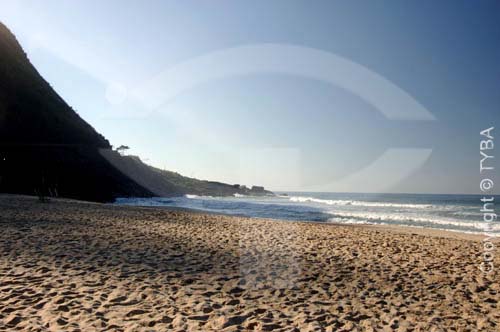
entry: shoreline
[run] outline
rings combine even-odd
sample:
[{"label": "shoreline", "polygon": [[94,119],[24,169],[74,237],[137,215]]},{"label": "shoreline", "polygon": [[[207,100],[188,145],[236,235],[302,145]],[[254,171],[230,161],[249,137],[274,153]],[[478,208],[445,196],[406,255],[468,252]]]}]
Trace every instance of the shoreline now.
[{"label": "shoreline", "polygon": [[298,220],[275,219],[271,218],[252,217],[241,215],[228,214],[181,207],[162,207],[134,206],[138,207],[164,209],[170,211],[184,211],[184,212],[201,214],[216,215],[230,217],[244,218],[276,222],[296,223],[315,224],[329,226],[372,228],[382,231],[399,232],[418,235],[439,237],[454,238],[475,241],[481,241],[486,235],[479,234],[455,230],[450,230],[434,228],[417,227],[398,225],[361,224],[354,224],[333,222]]},{"label": "shoreline", "polygon": [[[85,331],[111,330],[116,331],[316,331],[496,331],[500,326],[498,270],[487,276],[478,270],[482,246],[479,241],[442,231],[418,234],[414,229],[390,229],[368,225],[340,225],[237,217],[152,207],[124,206],[59,199],[43,204],[33,197],[0,194],[0,330]],[[500,258],[495,256],[495,266],[500,266]]]},{"label": "shoreline", "polygon": [[[382,231],[388,231],[410,233],[427,236],[432,236],[454,238],[476,241],[480,241],[487,235],[457,230],[434,228],[429,228],[416,226],[369,224],[354,224],[323,221],[297,220],[276,219],[272,218],[253,217],[249,216],[201,210],[197,209],[181,207],[161,206],[148,206],[107,203],[111,205],[143,208],[160,209],[171,211],[182,211],[191,213],[213,215],[217,215],[230,217],[245,218],[259,220],[265,220],[279,222],[295,223],[318,224],[328,226],[366,227],[371,228],[378,229]],[[500,239],[500,235],[495,237]]]},{"label": "shoreline", "polygon": [[[370,228],[386,231],[409,234],[416,234],[426,236],[453,238],[475,241],[482,241],[487,235],[455,230],[420,227],[416,226],[392,225],[368,224],[355,224],[320,221],[298,220],[275,219],[271,218],[252,217],[243,215],[231,214],[227,214],[219,212],[207,211],[197,209],[181,207],[161,206],[148,206],[93,202],[66,198],[49,198],[55,202],[63,202],[100,205],[119,207],[152,209],[153,210],[180,211],[202,215],[208,215],[221,216],[278,222],[295,223],[315,224],[332,226]],[[26,195],[8,194],[0,193],[0,199],[7,198],[17,198],[31,200],[37,200],[37,196]],[[500,236],[495,236],[493,241],[500,241]]]}]

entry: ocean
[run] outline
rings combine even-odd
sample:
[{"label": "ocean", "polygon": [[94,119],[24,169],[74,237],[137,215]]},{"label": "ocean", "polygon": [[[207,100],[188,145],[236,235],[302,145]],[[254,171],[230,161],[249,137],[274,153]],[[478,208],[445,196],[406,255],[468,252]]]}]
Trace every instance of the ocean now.
[{"label": "ocean", "polygon": [[500,235],[500,221],[492,222],[483,221],[482,203],[478,195],[401,194],[322,193],[300,192],[277,193],[277,196],[259,197],[244,196],[230,197],[214,197],[190,195],[172,198],[118,198],[115,204],[143,206],[170,207],[186,208],[223,214],[294,221],[306,221],[347,224],[364,224],[395,225],[439,229],[472,233],[483,233],[487,231],[496,235]]}]

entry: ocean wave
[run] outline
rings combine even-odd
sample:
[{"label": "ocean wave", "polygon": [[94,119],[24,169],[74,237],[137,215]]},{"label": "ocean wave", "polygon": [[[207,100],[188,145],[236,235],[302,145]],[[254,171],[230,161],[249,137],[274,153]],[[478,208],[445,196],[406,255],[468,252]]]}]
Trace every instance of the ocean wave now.
[{"label": "ocean wave", "polygon": [[481,217],[482,219],[482,214],[479,210],[477,211],[472,212],[470,211],[457,211],[450,213],[453,215],[465,217]]},{"label": "ocean wave", "polygon": [[309,202],[330,205],[336,205],[347,206],[351,205],[354,206],[377,207],[407,208],[411,208],[426,209],[433,207],[433,205],[425,204],[408,204],[394,203],[372,202],[352,200],[336,200],[320,199],[311,197],[297,196],[293,196],[288,199],[293,202],[305,203]]},{"label": "ocean wave", "polygon": [[371,222],[364,220],[355,219],[347,218],[340,218],[334,217],[329,219],[326,221],[331,223],[346,224],[354,224],[371,225],[378,224],[382,225],[383,224],[387,224],[382,222],[378,223]]},{"label": "ocean wave", "polygon": [[437,225],[452,227],[471,228],[484,231],[500,232],[500,223],[492,223],[469,220],[465,221],[435,216],[422,216],[406,215],[394,213],[388,214],[382,214],[366,212],[338,212],[328,211],[333,216],[327,221],[336,222],[378,224],[401,224],[414,226]]},{"label": "ocean wave", "polygon": [[487,231],[480,229],[472,230],[466,230],[469,228],[462,228],[456,229],[458,228],[435,227],[431,227],[419,225],[411,224],[393,224],[385,222],[371,222],[354,219],[340,219],[332,218],[327,221],[331,223],[341,224],[364,225],[370,225],[393,226],[401,226],[422,229],[429,229],[440,230],[478,235],[484,235],[486,231],[491,235],[500,236],[500,231]]},{"label": "ocean wave", "polygon": [[204,196],[197,195],[193,194],[186,194],[185,193],[184,198],[191,199],[220,199],[225,197]]},{"label": "ocean wave", "polygon": [[417,204],[413,202],[404,201],[400,203],[371,201],[367,202],[357,198],[349,199],[325,199],[303,196],[262,198],[256,199],[249,196],[223,197],[214,197],[189,194],[181,197],[164,198],[160,197],[146,198],[121,198],[116,200],[117,204],[166,207],[170,206],[191,208],[211,212],[245,215],[251,217],[260,217],[290,220],[305,220],[331,222],[349,224],[363,224],[396,225],[437,229],[443,229],[470,232],[500,234],[500,222],[492,223],[484,222],[481,216],[468,205],[453,205],[443,204],[438,199],[436,204]]}]

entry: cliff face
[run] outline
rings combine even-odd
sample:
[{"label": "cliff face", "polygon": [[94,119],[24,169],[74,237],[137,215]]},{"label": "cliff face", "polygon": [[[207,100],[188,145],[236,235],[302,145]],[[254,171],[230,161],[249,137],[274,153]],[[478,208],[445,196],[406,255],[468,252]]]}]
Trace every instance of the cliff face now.
[{"label": "cliff face", "polygon": [[0,192],[34,195],[40,192],[50,195],[94,201],[112,201],[118,197],[176,196],[186,194],[221,196],[237,194],[271,194],[263,189],[251,190],[216,182],[202,181],[182,176],[176,173],[159,170],[141,162],[138,158],[125,157],[112,150],[108,141],[80,117],[51,87],[40,75],[31,63],[15,37],[4,25],[0,22]]},{"label": "cliff face", "polygon": [[1,144],[31,145],[36,144],[76,144],[104,148],[110,148],[109,142],[82,119],[78,115],[51,87],[39,74],[29,60],[15,37],[4,25],[0,22],[0,140]]},{"label": "cliff face", "polygon": [[0,192],[31,194],[41,190],[66,197],[97,201],[108,201],[118,196],[147,196],[152,194],[116,169],[99,154],[99,149],[111,149],[109,142],[80,117],[51,87],[40,75],[31,63],[15,37],[4,25],[0,22]]}]

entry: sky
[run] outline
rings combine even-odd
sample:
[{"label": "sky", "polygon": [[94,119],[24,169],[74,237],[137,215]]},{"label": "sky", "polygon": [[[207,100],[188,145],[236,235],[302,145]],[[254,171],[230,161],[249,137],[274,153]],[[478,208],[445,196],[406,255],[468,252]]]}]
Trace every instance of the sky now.
[{"label": "sky", "polygon": [[[0,18],[17,37],[34,65],[59,94],[86,120],[115,146],[130,145],[130,153],[157,167],[197,178],[250,185],[263,185],[272,190],[366,192],[446,193],[480,193],[479,182],[485,176],[495,178],[495,173],[479,174],[479,131],[500,124],[500,1],[386,1],[382,2],[334,1],[122,1],[12,1],[0,0]],[[500,182],[493,192],[499,194]]]}]

